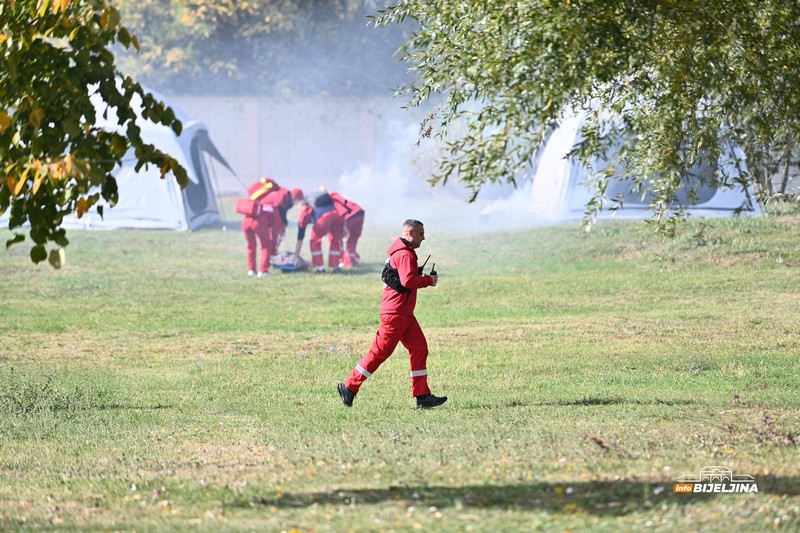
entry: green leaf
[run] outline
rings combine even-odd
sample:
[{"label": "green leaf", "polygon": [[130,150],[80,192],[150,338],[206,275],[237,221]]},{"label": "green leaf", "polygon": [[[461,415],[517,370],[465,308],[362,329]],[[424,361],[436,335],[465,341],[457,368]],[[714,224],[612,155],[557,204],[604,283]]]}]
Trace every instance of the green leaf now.
[{"label": "green leaf", "polygon": [[69,241],[66,236],[66,231],[63,229],[59,229],[54,233],[53,241],[57,244],[62,248],[68,247]]},{"label": "green leaf", "polygon": [[50,264],[53,268],[59,269],[63,266],[65,259],[65,252],[64,248],[52,249],[49,255],[48,260]]},{"label": "green leaf", "polygon": [[131,36],[127,28],[123,27],[118,31],[117,39],[126,49],[130,47],[131,41]]},{"label": "green leaf", "polygon": [[[112,205],[115,205],[118,201],[118,185],[116,179],[112,176],[107,176],[107,178],[103,184],[101,191],[102,197]],[[98,207],[99,212],[102,218],[102,205]]]},{"label": "green leaf", "polygon": [[128,147],[128,143],[126,139],[121,135],[115,133],[111,135],[111,147],[115,155],[120,158],[124,156],[127,151]]},{"label": "green leaf", "polygon": [[37,264],[47,259],[48,255],[46,250],[44,246],[40,245],[37,245],[32,248],[30,252],[30,256],[32,261]]},{"label": "green leaf", "polygon": [[24,241],[26,239],[25,238],[24,234],[14,234],[14,236],[10,239],[6,241],[6,247],[7,249],[11,247],[13,245]]}]

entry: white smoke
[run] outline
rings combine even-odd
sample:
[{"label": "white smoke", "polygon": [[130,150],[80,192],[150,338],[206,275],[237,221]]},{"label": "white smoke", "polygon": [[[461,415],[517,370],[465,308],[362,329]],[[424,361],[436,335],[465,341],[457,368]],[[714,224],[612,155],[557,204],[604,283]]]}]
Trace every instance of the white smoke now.
[{"label": "white smoke", "polygon": [[530,182],[517,189],[510,185],[487,186],[473,203],[467,202],[472,193],[459,183],[449,182],[445,185],[431,186],[428,181],[434,170],[439,153],[432,139],[419,139],[419,124],[410,120],[406,122],[391,121],[384,130],[385,138],[374,160],[340,176],[336,190],[363,206],[370,222],[385,225],[396,225],[408,218],[416,218],[428,225],[445,226],[454,231],[489,231],[542,224],[542,220],[530,213],[531,191]]}]

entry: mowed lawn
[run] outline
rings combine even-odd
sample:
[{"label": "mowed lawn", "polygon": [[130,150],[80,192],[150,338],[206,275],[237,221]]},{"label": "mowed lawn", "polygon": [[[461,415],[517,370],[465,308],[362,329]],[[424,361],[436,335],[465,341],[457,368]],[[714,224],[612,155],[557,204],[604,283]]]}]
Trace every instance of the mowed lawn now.
[{"label": "mowed lawn", "polygon": [[[661,240],[640,221],[604,223],[587,235],[577,224],[474,234],[428,224],[420,257],[432,254],[441,278],[438,287],[420,290],[417,315],[430,341],[429,380],[434,393],[451,398],[442,408],[418,412],[411,397],[408,358],[402,347],[366,382],[350,410],[341,405],[336,388],[369,347],[377,327],[384,251],[400,228],[367,224],[361,247],[365,266],[339,276],[275,272],[266,280],[245,276],[243,236],[236,227],[188,233],[157,231],[72,232],[63,270],[29,262],[29,241],[0,253],[0,531],[50,531],[767,531],[800,529],[800,218],[780,217],[688,223],[674,240]],[[673,493],[679,477],[696,475],[707,465],[754,477],[758,493]]]}]

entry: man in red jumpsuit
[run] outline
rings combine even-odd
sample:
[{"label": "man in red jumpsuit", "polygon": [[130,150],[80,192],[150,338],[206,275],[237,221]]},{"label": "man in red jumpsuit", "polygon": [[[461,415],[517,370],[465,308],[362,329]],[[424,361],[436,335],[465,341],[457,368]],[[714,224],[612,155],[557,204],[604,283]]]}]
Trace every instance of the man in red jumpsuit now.
[{"label": "man in red jumpsuit", "polygon": [[325,271],[322,249],[322,239],[327,235],[329,239],[329,250],[328,265],[336,272],[340,271],[339,264],[341,260],[342,236],[344,222],[341,216],[337,213],[332,200],[327,192],[322,192],[313,200],[313,206],[303,201],[298,218],[298,233],[295,252],[299,257],[307,225],[311,224],[312,228],[309,242],[311,255],[311,262],[317,273],[324,273]]},{"label": "man in red jumpsuit", "polygon": [[[248,193],[251,199],[260,198],[263,203],[273,207],[277,215],[272,221],[271,236],[272,243],[271,250],[271,255],[274,256],[279,252],[279,247],[285,235],[285,229],[288,224],[287,215],[288,210],[293,207],[295,203],[303,199],[303,195],[301,189],[296,189],[290,190],[281,186],[270,178],[264,177],[249,188]],[[299,197],[294,196],[299,193]]]},{"label": "man in red jumpsuit", "polygon": [[384,270],[384,289],[380,311],[381,324],[371,348],[356,366],[348,378],[337,386],[344,406],[350,407],[361,386],[393,352],[399,341],[409,351],[410,359],[412,394],[416,399],[417,408],[432,408],[445,403],[447,398],[432,395],[427,382],[427,366],[428,348],[425,336],[413,313],[415,308],[418,289],[437,285],[438,275],[423,275],[418,266],[416,250],[425,238],[423,225],[419,220],[409,219],[403,225],[400,238],[396,239],[387,251],[388,257]]},{"label": "man in red jumpsuit", "polygon": [[265,199],[266,203],[274,208],[277,216],[274,219],[274,224],[272,228],[272,248],[271,255],[276,255],[279,251],[280,245],[285,235],[285,230],[288,223],[287,216],[287,212],[294,204],[291,193],[287,188],[279,186],[276,190],[268,194]]},{"label": "man in red jumpsuit", "polygon": [[329,194],[338,213],[343,217],[345,226],[345,231],[347,238],[343,254],[341,266],[348,267],[358,266],[360,262],[360,256],[356,250],[357,244],[362,232],[365,214],[363,209],[359,205],[336,192],[330,192]]},{"label": "man in red jumpsuit", "polygon": [[249,198],[261,205],[260,214],[253,216],[243,215],[241,224],[247,243],[247,256],[248,276],[256,275],[256,259],[258,242],[261,246],[261,255],[257,274],[259,278],[269,276],[270,260],[273,248],[273,230],[281,222],[276,209],[268,201],[269,197],[277,191],[279,187],[271,178],[263,178],[248,189]]}]

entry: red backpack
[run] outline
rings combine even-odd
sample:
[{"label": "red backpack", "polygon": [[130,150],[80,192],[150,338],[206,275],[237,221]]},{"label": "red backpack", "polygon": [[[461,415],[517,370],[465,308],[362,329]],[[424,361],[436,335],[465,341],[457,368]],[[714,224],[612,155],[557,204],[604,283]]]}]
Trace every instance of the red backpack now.
[{"label": "red backpack", "polygon": [[249,198],[238,198],[235,207],[235,211],[246,216],[256,217],[262,213],[264,209],[259,200],[271,193],[280,189],[279,185],[275,181],[270,178],[264,177],[254,184],[247,190]]},{"label": "red backpack", "polygon": [[262,210],[262,205],[259,203],[248,198],[239,198],[236,202],[235,207],[235,211],[246,216],[255,217],[261,214]]}]

